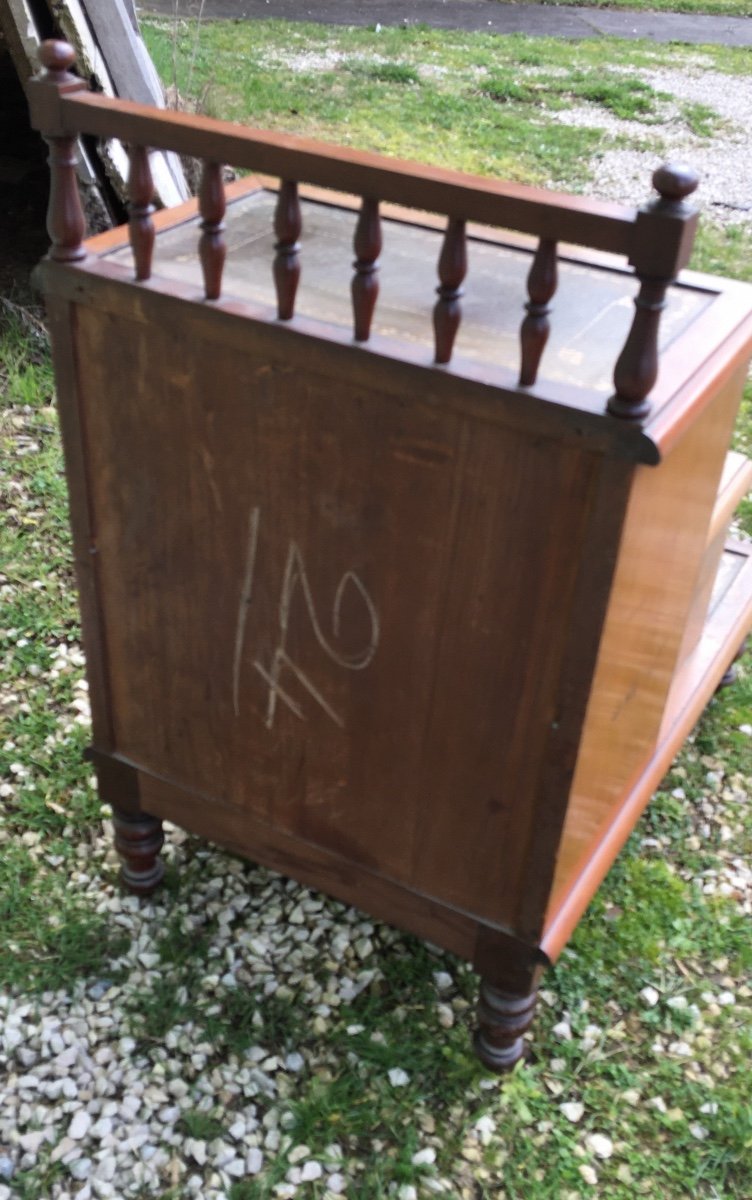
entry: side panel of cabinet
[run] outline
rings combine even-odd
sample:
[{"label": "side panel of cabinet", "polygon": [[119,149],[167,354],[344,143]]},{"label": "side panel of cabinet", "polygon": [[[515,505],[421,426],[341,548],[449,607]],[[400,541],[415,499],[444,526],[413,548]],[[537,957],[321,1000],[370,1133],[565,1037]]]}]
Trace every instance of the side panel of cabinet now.
[{"label": "side panel of cabinet", "polygon": [[654,750],[700,578],[710,524],[745,375],[740,367],[727,382],[663,463],[655,467],[637,467],[627,514],[616,573],[560,850],[549,917],[576,882],[581,866]]}]

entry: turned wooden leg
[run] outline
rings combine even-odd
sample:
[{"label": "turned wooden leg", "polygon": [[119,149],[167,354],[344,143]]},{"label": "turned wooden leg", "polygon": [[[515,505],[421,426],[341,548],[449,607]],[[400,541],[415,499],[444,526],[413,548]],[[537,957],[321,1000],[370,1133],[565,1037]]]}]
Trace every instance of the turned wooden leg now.
[{"label": "turned wooden leg", "polygon": [[738,674],[736,664],[745,652],[748,645],[749,639],[745,637],[739,648],[726,671],[719,682],[716,691],[731,685],[735,682]]},{"label": "turned wooden leg", "polygon": [[159,856],[164,840],[161,821],[144,813],[135,816],[114,810],[113,815],[115,833],[114,844],[122,862],[121,876],[125,889],[137,895],[148,895],[158,886],[164,876],[164,865]]},{"label": "turned wooden leg", "polygon": [[506,994],[482,979],[477,1013],[479,1025],[474,1037],[474,1048],[479,1058],[489,1069],[501,1073],[509,1070],[522,1058],[524,1051],[523,1035],[532,1022],[538,992],[523,996]]}]

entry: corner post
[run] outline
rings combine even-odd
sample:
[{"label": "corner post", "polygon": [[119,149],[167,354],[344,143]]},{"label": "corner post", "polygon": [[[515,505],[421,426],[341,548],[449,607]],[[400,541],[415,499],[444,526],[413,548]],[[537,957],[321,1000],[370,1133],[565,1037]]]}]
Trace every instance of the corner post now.
[{"label": "corner post", "polygon": [[39,58],[43,71],[27,85],[32,124],[42,135],[48,145],[51,185],[47,219],[47,228],[51,241],[49,256],[54,262],[73,262],[83,259],[87,254],[82,244],[86,228],[76,175],[77,158],[76,147],[77,136],[67,128],[60,101],[66,94],[87,89],[87,83],[69,72],[75,61],[75,52],[68,42],[49,40],[40,45]]},{"label": "corner post", "polygon": [[698,217],[696,210],[684,202],[698,187],[699,178],[693,170],[683,165],[666,164],[654,172],[653,184],[660,197],[650,202],[639,211],[636,223],[634,247],[629,260],[641,285],[635,303],[636,311],[629,334],[614,370],[615,391],[607,403],[608,412],[621,419],[643,420],[650,411],[649,395],[658,375],[658,337],[660,317],[664,308],[667,288],[690,259]]}]

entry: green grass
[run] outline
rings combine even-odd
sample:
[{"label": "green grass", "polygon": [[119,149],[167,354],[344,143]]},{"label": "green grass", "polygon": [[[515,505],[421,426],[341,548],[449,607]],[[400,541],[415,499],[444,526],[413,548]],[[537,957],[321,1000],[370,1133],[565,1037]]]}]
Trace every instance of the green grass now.
[{"label": "green grass", "polygon": [[[748,1200],[752,1193],[750,1092],[750,920],[734,897],[703,889],[749,855],[752,839],[752,741],[739,727],[752,724],[752,677],[748,664],[737,685],[715,699],[586,914],[558,966],[544,982],[531,1059],[502,1084],[488,1080],[468,1050],[476,983],[469,969],[414,939],[369,923],[374,950],[365,963],[337,957],[336,930],[358,918],[334,903],[322,907],[322,935],[298,970],[283,950],[271,961],[250,958],[238,987],[225,984],[216,938],[222,909],[237,895],[248,899],[231,922],[234,939],[260,933],[273,904],[287,912],[300,894],[271,876],[189,840],[171,848],[166,886],[152,902],[133,908],[141,937],[158,962],[127,989],[138,949],[106,909],[118,900],[114,863],[97,842],[106,818],[81,757],[87,734],[63,476],[46,339],[25,302],[0,308],[0,499],[4,512],[0,535],[0,778],[4,786],[0,819],[0,986],[30,1000],[55,992],[61,1008],[90,984],[109,979],[120,991],[111,1008],[135,1046],[129,1058],[155,1079],[170,1075],[175,1055],[191,1091],[178,1131],[201,1142],[224,1137],[244,1096],[205,1101],[199,1081],[223,1065],[241,1080],[259,1047],[278,1062],[274,1095],[256,1097],[259,1119],[278,1113],[282,1139],[258,1178],[233,1182],[229,1200],[272,1200],[290,1168],[290,1149],[304,1143],[327,1171],[342,1169],[357,1200],[390,1200],[412,1186],[423,1200],[428,1179],[447,1178],[451,1200],[628,1200],[659,1195],[665,1200]],[[444,35],[425,30],[354,32],[256,22],[251,27],[218,23],[205,27],[189,86],[192,34],[181,26],[178,70],[182,91],[206,100],[212,112],[533,182],[556,176],[568,187],[587,189],[591,159],[608,135],[556,124],[561,107],[584,102],[638,124],[625,141],[659,145],[665,97],[640,81],[639,68],[688,61],[699,52],[640,45],[624,50],[625,75],[603,67],[610,45]],[[702,224],[693,265],[700,269],[752,280],[752,234],[740,225],[724,228]],[[47,1197],[64,1170],[44,1163],[13,1180],[18,1197]],[[744,55],[702,49],[703,62],[729,74],[729,86],[746,86]],[[718,114],[688,105],[678,119],[703,138],[718,130]],[[169,77],[171,52],[168,28],[150,23],[147,34],[161,68]],[[367,966],[372,975],[357,997],[341,1000],[335,981]],[[752,396],[748,396],[737,427],[737,445],[752,451]],[[594,1131],[612,1138],[613,1156],[599,1161],[585,1142]],[[163,1192],[145,1191],[142,1200],[183,1200],[185,1190],[166,1181]],[[582,1120],[573,1125],[559,1108],[567,1100],[584,1104]],[[413,1155],[436,1142],[437,1163],[414,1164]],[[652,1008],[639,995],[648,984],[660,994]],[[313,1183],[299,1194],[322,1200],[323,1186]],[[297,1051],[305,1061],[297,1072],[283,1065]],[[436,987],[437,970],[451,977],[445,991]],[[389,1081],[394,1068],[406,1071],[404,1085]],[[731,987],[736,1005],[715,1003]],[[752,534],[752,505],[742,519]]]},{"label": "green grass", "polygon": [[[207,22],[197,40],[192,26],[151,19],[143,24],[148,46],[164,79],[176,84],[186,106],[196,104],[211,115],[322,137],[391,154],[523,181],[567,180],[570,187],[587,186],[587,162],[606,144],[662,151],[659,124],[671,98],[637,76],[636,70],[698,61],[733,75],[747,70],[747,51],[722,48],[681,48],[603,39],[579,42],[441,32],[424,28],[368,30],[256,21],[248,23]],[[688,129],[710,139],[719,122],[717,114],[701,105],[684,105],[672,120],[672,130]],[[584,104],[604,116],[604,128],[572,127],[556,119],[565,109]],[[610,134],[605,125],[614,115],[634,122],[628,133]]]},{"label": "green grass", "polygon": [[[583,7],[611,8],[644,11],[673,12],[691,14],[706,14],[719,16],[752,17],[752,6],[749,0],[571,0],[571,3]],[[537,2],[559,6],[564,0],[521,0],[521,2]]]}]

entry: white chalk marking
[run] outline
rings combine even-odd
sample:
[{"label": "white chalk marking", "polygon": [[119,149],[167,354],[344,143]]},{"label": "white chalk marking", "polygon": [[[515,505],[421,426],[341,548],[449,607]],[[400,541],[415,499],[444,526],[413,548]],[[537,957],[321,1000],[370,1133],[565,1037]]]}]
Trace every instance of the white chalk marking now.
[{"label": "white chalk marking", "polygon": [[266,722],[267,728],[272,729],[276,710],[276,701],[277,695],[284,702],[299,719],[306,720],[305,716],[299,705],[280,686],[278,681],[279,667],[276,654],[271,675],[258,661],[254,661],[253,666],[269,686],[269,693]]},{"label": "white chalk marking", "polygon": [[[252,664],[269,686],[265,724],[270,730],[274,725],[278,697],[301,721],[306,719],[301,706],[279,685],[282,668],[287,668],[321,708],[338,727],[344,728],[344,720],[332,707],[312,681],[290,657],[286,650],[291,608],[296,586],[300,586],[313,633],[321,649],[336,665],[348,670],[362,670],[370,664],[378,647],[380,635],[379,617],[374,603],[359,576],[351,570],[345,572],[336,589],[332,613],[332,628],[336,639],[340,636],[342,603],[348,584],[352,585],[360,595],[367,609],[371,630],[369,641],[364,650],[351,654],[342,653],[327,639],[320,626],[302,553],[296,542],[290,541],[285,565],[279,604],[279,642],[272,656],[271,668],[266,668],[257,660]],[[234,713],[238,717],[241,667],[246,627],[253,586],[261,511],[255,506],[250,512],[247,555],[236,626],[232,684]]]},{"label": "white chalk marking", "polygon": [[234,651],[232,683],[233,691],[233,704],[235,716],[239,716],[239,702],[240,670],[245,632],[251,597],[257,549],[260,518],[260,510],[258,506],[251,509],[249,520],[249,530],[245,569],[239,605]]}]

